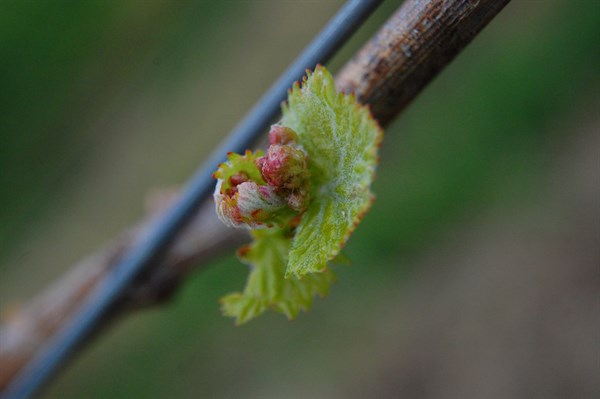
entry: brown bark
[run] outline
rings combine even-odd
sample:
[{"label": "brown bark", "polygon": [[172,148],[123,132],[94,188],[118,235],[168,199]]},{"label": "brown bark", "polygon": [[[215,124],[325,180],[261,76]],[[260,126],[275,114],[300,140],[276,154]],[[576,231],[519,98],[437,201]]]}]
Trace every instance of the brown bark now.
[{"label": "brown bark", "polygon": [[406,2],[386,23],[369,43],[363,47],[336,77],[337,89],[349,92],[355,92],[360,102],[370,105],[373,113],[382,125],[389,123],[439,72],[446,65],[470,42],[510,0],[412,0]]},{"label": "brown bark", "polygon": [[[479,32],[510,0],[407,0],[374,37],[336,76],[336,85],[341,91],[354,92],[362,103],[369,104],[374,115],[383,126],[389,123]],[[70,272],[6,321],[0,327],[0,389],[4,388],[19,371],[70,317],[77,312],[78,307],[130,246],[136,236],[145,234],[146,228],[153,219],[152,215],[139,225],[124,233],[99,252],[76,264]],[[165,258],[131,288],[117,310],[146,306],[163,302],[169,298],[183,278],[215,256],[238,245],[246,239],[244,235],[224,227],[216,218],[211,201],[207,201],[192,222],[177,239]]]}]

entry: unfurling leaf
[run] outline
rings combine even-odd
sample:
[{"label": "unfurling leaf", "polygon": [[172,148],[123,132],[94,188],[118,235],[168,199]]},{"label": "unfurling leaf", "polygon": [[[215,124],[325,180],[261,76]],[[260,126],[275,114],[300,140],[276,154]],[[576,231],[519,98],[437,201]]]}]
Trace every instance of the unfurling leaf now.
[{"label": "unfurling leaf", "polygon": [[214,196],[219,217],[229,226],[263,230],[252,231],[253,243],[241,249],[238,254],[241,260],[250,265],[251,270],[244,292],[227,295],[222,300],[222,308],[225,315],[235,317],[238,324],[244,323],[271,308],[293,319],[302,310],[308,310],[315,295],[325,295],[334,279],[332,271],[327,268],[327,263],[340,255],[340,251],[374,199],[370,189],[377,161],[377,152],[383,132],[366,107],[360,105],[352,95],[336,93],[332,77],[324,67],[318,66],[314,73],[308,72],[301,86],[297,82],[290,92],[287,104],[283,104],[283,116],[280,124],[272,126],[270,133],[270,146],[266,155],[247,151],[245,155],[228,154],[229,161],[221,165],[215,175],[218,181]]},{"label": "unfurling leaf", "polygon": [[366,107],[361,106],[352,95],[336,93],[333,79],[325,68],[317,67],[313,74],[309,73],[302,86],[295,84],[288,98],[288,104],[283,106],[283,116],[281,124],[294,130],[309,157],[309,169],[314,190],[311,194],[311,202],[298,227],[290,250],[287,273],[298,276],[323,270],[327,262],[336,256],[368,209],[373,199],[370,189],[377,162],[377,150],[382,138],[382,131]]},{"label": "unfurling leaf", "polygon": [[230,294],[221,299],[223,313],[227,316],[236,317],[236,324],[242,324],[259,315],[270,308],[284,314],[290,319],[295,318],[301,309],[305,311],[310,309],[315,295],[323,296],[327,294],[330,285],[336,278],[331,270],[306,276],[300,280],[294,278],[288,279],[284,278],[290,244],[290,240],[284,229],[266,229],[252,231],[253,242],[246,247],[241,248],[238,252],[239,258],[250,266],[250,274],[243,292]]}]

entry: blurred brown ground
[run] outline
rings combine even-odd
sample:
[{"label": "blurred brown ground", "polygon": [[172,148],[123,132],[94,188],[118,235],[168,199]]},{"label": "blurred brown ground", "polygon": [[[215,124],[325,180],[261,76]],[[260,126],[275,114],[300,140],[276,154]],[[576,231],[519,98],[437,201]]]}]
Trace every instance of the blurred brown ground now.
[{"label": "blurred brown ground", "polygon": [[600,136],[599,102],[591,103],[560,133],[569,137],[564,147],[549,150],[556,153],[557,160],[541,187],[545,199],[526,209],[518,208],[506,215],[497,215],[492,211],[452,234],[452,238],[430,252],[414,266],[417,271],[409,284],[402,284],[376,316],[377,333],[369,341],[364,358],[374,360],[364,365],[364,374],[353,375],[341,397],[414,398],[592,398],[600,396]]}]

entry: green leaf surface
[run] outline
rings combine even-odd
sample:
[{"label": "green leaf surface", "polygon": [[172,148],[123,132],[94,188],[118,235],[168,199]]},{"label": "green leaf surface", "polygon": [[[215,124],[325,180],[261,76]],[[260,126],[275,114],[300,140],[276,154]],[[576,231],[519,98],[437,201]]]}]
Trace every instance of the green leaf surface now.
[{"label": "green leaf surface", "polygon": [[313,190],[309,207],[302,217],[291,246],[286,275],[302,276],[310,272],[324,271],[327,262],[337,255],[358,223],[370,206],[373,196],[369,189],[377,162],[377,150],[382,138],[382,131],[366,107],[361,106],[353,96],[336,92],[333,78],[325,68],[318,66],[313,74],[309,72],[302,85],[296,83],[290,93],[287,104],[283,106],[283,116],[281,124],[292,129],[298,134],[301,143],[309,157],[309,167]]},{"label": "green leaf surface", "polygon": [[325,296],[335,279],[334,273],[330,270],[324,272],[305,276],[301,279],[288,279],[284,278],[290,244],[288,233],[283,229],[276,228],[270,229],[256,230],[252,232],[253,242],[246,247],[241,248],[238,254],[241,260],[248,264],[251,269],[244,292],[229,294],[221,299],[222,310],[225,315],[236,318],[236,324],[243,324],[270,308],[285,315],[290,319],[295,318],[301,309],[305,311],[310,309],[315,295]]}]

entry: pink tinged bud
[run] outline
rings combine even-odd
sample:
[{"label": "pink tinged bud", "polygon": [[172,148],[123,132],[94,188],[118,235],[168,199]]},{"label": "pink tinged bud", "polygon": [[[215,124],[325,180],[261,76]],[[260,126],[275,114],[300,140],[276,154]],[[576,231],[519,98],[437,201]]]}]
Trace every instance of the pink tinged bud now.
[{"label": "pink tinged bud", "polygon": [[278,144],[287,144],[296,143],[299,141],[296,133],[290,128],[278,125],[272,125],[269,134],[269,142],[271,145]]},{"label": "pink tinged bud", "polygon": [[269,223],[279,211],[286,207],[286,201],[279,196],[273,189],[267,186],[260,186],[251,181],[242,182],[236,186],[236,190],[233,190],[228,193],[221,193],[221,189],[222,181],[218,181],[214,196],[217,213],[221,221],[226,225],[230,227],[252,229],[267,227]]},{"label": "pink tinged bud", "polygon": [[259,214],[266,216],[262,219],[256,220],[261,222],[265,221],[267,217],[284,207],[286,204],[284,200],[276,194],[272,188],[267,186],[259,186],[254,182],[246,182],[238,185],[238,206],[243,216],[252,219],[256,217]]},{"label": "pink tinged bud", "polygon": [[[297,212],[302,213],[307,209],[309,201],[309,176],[306,153],[298,143],[298,137],[292,129],[274,124],[270,132],[270,145],[266,156],[252,159],[248,151],[245,157],[229,155],[231,161],[221,165],[215,175],[219,179],[213,195],[217,213],[222,222],[229,227],[252,229],[288,225]],[[264,181],[257,182],[256,171],[252,170],[256,166]]]},{"label": "pink tinged bud", "polygon": [[308,170],[305,152],[298,146],[274,144],[270,146],[266,156],[259,158],[256,162],[262,176],[268,184],[273,186],[279,191],[284,190],[293,190],[303,188],[308,180]]}]

